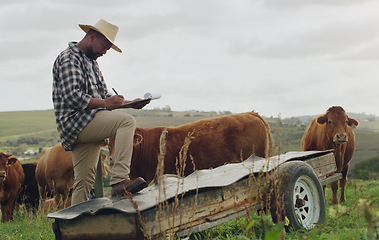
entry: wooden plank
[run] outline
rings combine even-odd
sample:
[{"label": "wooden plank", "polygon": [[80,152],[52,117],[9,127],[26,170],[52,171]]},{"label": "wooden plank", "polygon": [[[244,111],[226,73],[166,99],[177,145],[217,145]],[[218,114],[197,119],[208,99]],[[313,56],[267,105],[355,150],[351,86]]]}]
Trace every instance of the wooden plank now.
[{"label": "wooden plank", "polygon": [[325,155],[313,158],[305,161],[307,163],[313,168],[315,172],[319,179],[324,179],[329,174],[334,173],[337,169],[335,161],[334,154],[330,153]]},{"label": "wooden plank", "polygon": [[[193,193],[182,198],[180,196],[174,201],[142,213],[142,219],[150,237],[154,237],[160,234],[172,233],[192,228],[199,225],[213,222],[233,216],[236,217],[236,213],[245,211],[245,206],[254,207],[258,203],[257,198],[257,193],[263,191],[262,186],[259,192],[256,186],[263,185],[249,178],[245,178],[235,184],[221,188],[217,188],[206,191],[200,191],[197,195]],[[213,224],[208,224],[210,228]]]},{"label": "wooden plank", "polygon": [[[180,195],[177,201],[173,201],[164,206],[158,211],[152,211],[148,213],[142,213],[146,228],[150,230],[149,237],[155,237],[161,234],[180,232],[182,236],[190,234],[193,231],[201,231],[221,223],[235,218],[244,214],[246,206],[253,207],[259,204],[259,194],[267,194],[267,181],[265,176],[260,178],[261,182],[257,180],[252,181],[247,178],[241,180],[229,186],[206,191],[202,191],[197,194],[190,195],[186,195],[182,200]],[[314,169],[317,176],[323,177],[335,171],[336,167],[333,153],[332,153],[305,161]],[[270,176],[275,178],[275,171],[273,171]]]},{"label": "wooden plank", "polygon": [[333,174],[333,175],[326,178],[321,181],[321,183],[323,186],[328,184],[339,180],[342,179],[342,173],[337,173]]},{"label": "wooden plank", "polygon": [[176,234],[178,237],[182,237],[190,235],[192,233],[200,232],[205,230],[211,228],[229,221],[242,216],[246,215],[246,210],[244,209],[238,212],[235,212],[229,215],[211,222],[205,222],[183,230],[179,230]]}]

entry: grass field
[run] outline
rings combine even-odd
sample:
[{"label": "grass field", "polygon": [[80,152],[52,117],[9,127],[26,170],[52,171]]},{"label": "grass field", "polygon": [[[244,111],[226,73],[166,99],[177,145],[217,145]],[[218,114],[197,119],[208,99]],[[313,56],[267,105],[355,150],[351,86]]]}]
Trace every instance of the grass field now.
[{"label": "grass field", "polygon": [[44,111],[26,111],[4,112],[0,112],[0,141],[7,138],[14,137],[22,136],[28,134],[42,133],[47,132],[56,131],[56,127],[55,123],[54,114],[52,110],[48,110]]},{"label": "grass field", "polygon": [[[249,218],[243,217],[239,219],[232,220],[223,224],[196,234],[191,235],[188,239],[267,239],[271,240],[282,239],[318,239],[337,240],[376,239],[374,233],[379,238],[379,181],[371,181],[349,180],[346,191],[347,201],[337,206],[331,206],[329,201],[327,201],[326,208],[326,219],[324,224],[315,229],[307,231],[297,231],[285,233],[283,229],[283,224],[273,224],[269,215],[263,215],[251,214]],[[52,229],[52,224],[53,220],[47,218],[45,213],[39,212],[35,215],[21,211],[15,212],[14,221],[0,224],[0,239],[18,240],[23,239],[28,239],[32,240],[41,239],[55,239]],[[327,192],[327,199],[331,200],[331,191],[328,187]]]},{"label": "grass field", "polygon": [[[42,134],[46,132],[56,131],[56,125],[53,110],[48,110],[44,111],[26,111],[4,112],[0,112],[0,141],[1,141],[30,134]],[[217,113],[211,112],[207,113],[187,112],[175,112],[169,113],[150,110],[139,110],[130,109],[126,110],[118,110],[120,111],[124,111],[133,115],[137,121],[137,127],[166,126],[177,126],[186,123],[195,121],[206,118],[214,117],[218,116]]]},{"label": "grass field", "polygon": [[357,163],[361,161],[375,157],[379,155],[379,132],[355,131],[356,139],[356,146],[351,167],[352,167]]},{"label": "grass field", "polygon": [[[249,222],[246,218],[237,219],[195,235],[190,239],[268,239],[273,240],[280,239],[313,239],[340,240],[377,239],[379,236],[379,181],[352,181],[347,184],[346,192],[347,200],[345,203],[335,206],[331,206],[329,201],[326,202],[326,219],[324,224],[313,230],[301,232],[296,231],[285,233],[283,229],[283,225],[277,225],[273,224],[270,217],[266,216],[253,216]],[[331,190],[327,187],[327,199],[331,200]],[[376,234],[376,237],[369,235]],[[369,199],[364,203],[364,199]]]}]

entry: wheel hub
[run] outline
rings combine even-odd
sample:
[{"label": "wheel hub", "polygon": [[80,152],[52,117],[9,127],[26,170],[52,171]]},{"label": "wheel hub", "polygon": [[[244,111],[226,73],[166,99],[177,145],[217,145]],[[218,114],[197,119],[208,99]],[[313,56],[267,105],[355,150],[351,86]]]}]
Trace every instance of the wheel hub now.
[{"label": "wheel hub", "polygon": [[305,206],[305,200],[300,198],[297,196],[296,202],[295,205],[296,208],[300,208],[304,206]]}]

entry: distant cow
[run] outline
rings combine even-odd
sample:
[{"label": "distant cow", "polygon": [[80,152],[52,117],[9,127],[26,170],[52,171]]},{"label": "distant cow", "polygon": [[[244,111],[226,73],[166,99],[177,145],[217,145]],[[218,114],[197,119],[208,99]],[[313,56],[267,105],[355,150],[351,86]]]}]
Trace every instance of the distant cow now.
[{"label": "distant cow", "polygon": [[[347,180],[347,175],[349,167],[349,161],[351,160],[355,147],[355,136],[351,128],[351,125],[358,126],[359,122],[356,120],[348,117],[342,107],[334,106],[329,108],[326,113],[315,118],[311,122],[309,127],[305,133],[302,140],[302,148],[304,151],[313,150],[323,150],[334,149],[334,154],[338,173],[342,173],[342,178],[340,181],[341,193],[339,202],[346,202],[345,193],[345,187]],[[332,193],[332,204],[338,204],[337,194],[338,186],[338,182],[336,181],[331,183]],[[325,193],[325,185],[324,187],[324,195]]]},{"label": "distant cow", "polygon": [[[71,205],[71,194],[74,182],[74,174],[72,156],[72,151],[64,151],[64,150],[60,143],[53,146],[53,147],[45,149],[42,151],[37,164],[36,173],[36,177],[39,187],[40,195],[43,200],[50,196],[54,196],[57,205],[60,209],[67,207]],[[107,157],[107,155],[101,151],[102,161],[103,178],[105,178],[107,174],[106,168],[104,162]]]},{"label": "distant cow", "polygon": [[13,220],[13,214],[15,205],[19,194],[21,190],[21,187],[24,180],[24,175],[23,170],[21,164],[18,159],[13,156],[0,152],[0,200],[2,216],[2,222]]},{"label": "distant cow", "polygon": [[[260,115],[254,112],[248,112],[201,120],[176,127],[162,127],[136,128],[134,139],[134,143],[131,167],[130,178],[142,177],[148,182],[152,181],[155,177],[160,149],[161,134],[165,145],[162,149],[164,153],[164,174],[178,174],[177,170],[181,168],[180,165],[185,166],[184,171],[178,175],[187,176],[196,170],[214,168],[227,163],[238,162],[247,158],[252,155],[263,157],[267,157],[272,155],[272,142],[269,125],[265,121]],[[181,164],[176,162],[184,144],[188,135],[190,142],[185,161]],[[114,148],[114,138],[109,141],[110,151],[110,155],[113,156]]]},{"label": "distant cow", "polygon": [[27,211],[33,211],[34,214],[38,209],[39,205],[39,192],[38,185],[36,180],[35,173],[37,163],[36,162],[34,163],[26,163],[22,164],[23,171],[25,176],[24,181],[22,186],[22,190],[18,198],[18,203],[20,204],[24,204]]}]

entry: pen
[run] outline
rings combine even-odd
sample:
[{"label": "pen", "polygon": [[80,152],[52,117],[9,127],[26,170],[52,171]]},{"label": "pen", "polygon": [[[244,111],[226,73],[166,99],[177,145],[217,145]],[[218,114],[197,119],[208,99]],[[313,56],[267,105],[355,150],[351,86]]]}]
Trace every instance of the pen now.
[{"label": "pen", "polygon": [[116,93],[114,94],[118,95],[117,91],[113,88],[111,89]]}]

